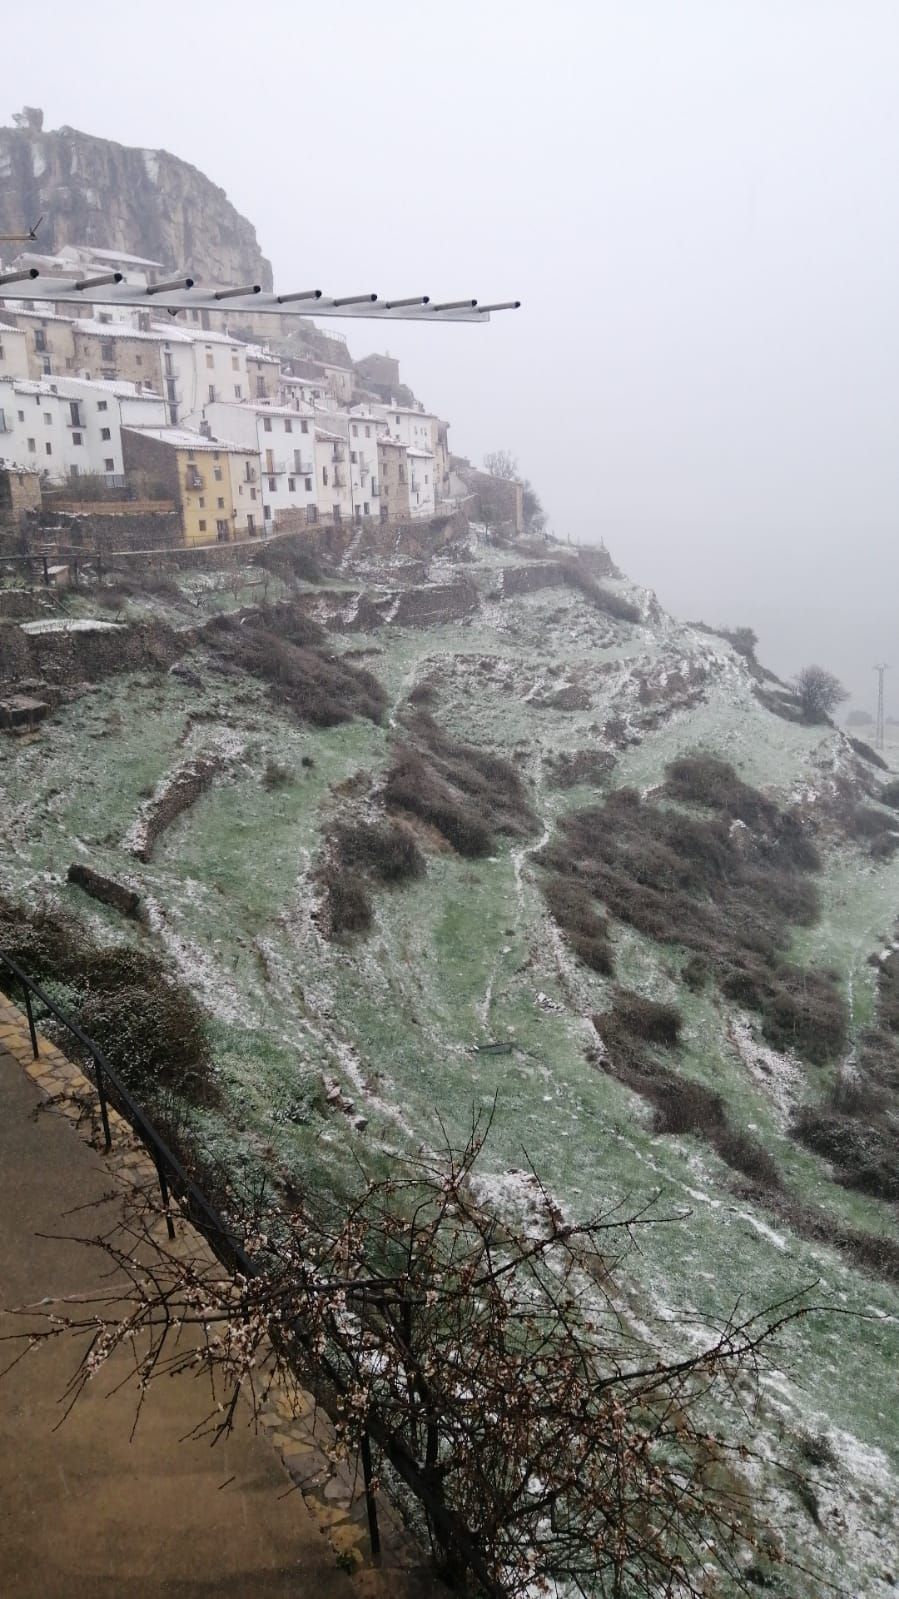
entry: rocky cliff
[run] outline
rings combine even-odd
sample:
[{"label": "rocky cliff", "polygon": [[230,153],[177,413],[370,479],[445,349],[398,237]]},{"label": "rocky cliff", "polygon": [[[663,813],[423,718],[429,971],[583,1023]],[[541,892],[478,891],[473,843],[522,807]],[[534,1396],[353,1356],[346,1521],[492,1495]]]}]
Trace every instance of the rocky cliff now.
[{"label": "rocky cliff", "polygon": [[16,117],[16,126],[0,128],[0,234],[24,234],[42,214],[38,248],[49,253],[67,244],[91,244],[153,259],[170,268],[191,267],[197,277],[226,282],[256,281],[271,288],[271,265],[261,253],[253,225],[235,210],[224,192],[192,165],[165,151],[129,147],[67,127],[45,132],[41,113],[30,109]]}]

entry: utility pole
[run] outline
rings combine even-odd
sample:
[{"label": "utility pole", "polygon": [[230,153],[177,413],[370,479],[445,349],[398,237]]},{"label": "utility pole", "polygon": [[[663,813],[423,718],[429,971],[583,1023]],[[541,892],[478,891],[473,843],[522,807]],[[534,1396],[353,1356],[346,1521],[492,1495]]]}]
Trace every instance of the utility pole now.
[{"label": "utility pole", "polygon": [[889,668],[887,663],[879,663],[873,668],[878,675],[878,693],[875,738],[875,749],[883,749],[885,740],[884,697],[884,673]]}]

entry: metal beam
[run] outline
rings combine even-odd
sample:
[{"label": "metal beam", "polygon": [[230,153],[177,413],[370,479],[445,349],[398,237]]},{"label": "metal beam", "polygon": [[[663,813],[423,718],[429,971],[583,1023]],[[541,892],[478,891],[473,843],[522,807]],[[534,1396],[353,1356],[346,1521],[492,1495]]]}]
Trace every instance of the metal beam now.
[{"label": "metal beam", "polygon": [[[90,279],[81,280],[77,299],[86,306],[109,306],[146,307],[157,313],[197,309],[222,312],[222,300],[228,300],[228,311],[235,316],[241,311],[278,316],[481,323],[488,320],[491,311],[517,309],[521,302],[512,300],[481,307],[471,299],[432,303],[428,296],[381,299],[372,294],[330,297],[317,290],[299,291],[281,296],[258,293],[255,285],[241,289],[224,285],[194,288],[194,280],[188,276],[149,285],[106,284]],[[28,275],[15,273],[0,278],[0,297],[14,301],[27,300],[64,301],[72,299],[73,281],[30,268]]]}]

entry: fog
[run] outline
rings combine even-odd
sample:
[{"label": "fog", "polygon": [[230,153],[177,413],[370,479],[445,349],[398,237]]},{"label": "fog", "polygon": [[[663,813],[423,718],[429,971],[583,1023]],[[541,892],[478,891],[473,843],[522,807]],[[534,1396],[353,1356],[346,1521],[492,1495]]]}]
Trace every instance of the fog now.
[{"label": "fog", "polygon": [[203,169],[254,223],[280,287],[524,301],[486,327],[346,325],[353,354],[388,347],[419,397],[450,420],[452,447],[478,461],[492,447],[511,449],[542,497],[554,532],[583,542],[604,539],[621,566],[681,616],[756,627],[764,659],[785,676],[815,659],[841,674],[858,703],[871,705],[874,660],[895,660],[895,707],[899,709],[894,593],[899,579],[899,333],[896,288],[899,251],[899,8],[890,0],[618,0],[614,3],[361,3],[312,6],[305,0],[191,0],[177,11],[43,0],[39,21],[4,21],[4,122],[23,102],[44,107],[48,129],[67,124],[126,143],[165,147]]}]

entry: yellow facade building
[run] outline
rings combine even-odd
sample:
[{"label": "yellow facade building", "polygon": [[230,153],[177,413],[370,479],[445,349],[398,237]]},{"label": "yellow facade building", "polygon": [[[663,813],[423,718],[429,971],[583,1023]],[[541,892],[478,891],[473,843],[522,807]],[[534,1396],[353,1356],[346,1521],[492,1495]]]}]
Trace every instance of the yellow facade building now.
[{"label": "yellow facade building", "polygon": [[174,499],[181,515],[184,545],[192,546],[257,537],[263,533],[263,514],[259,478],[259,453],[240,446],[174,428],[122,429],[123,455],[126,474],[140,493]]}]

